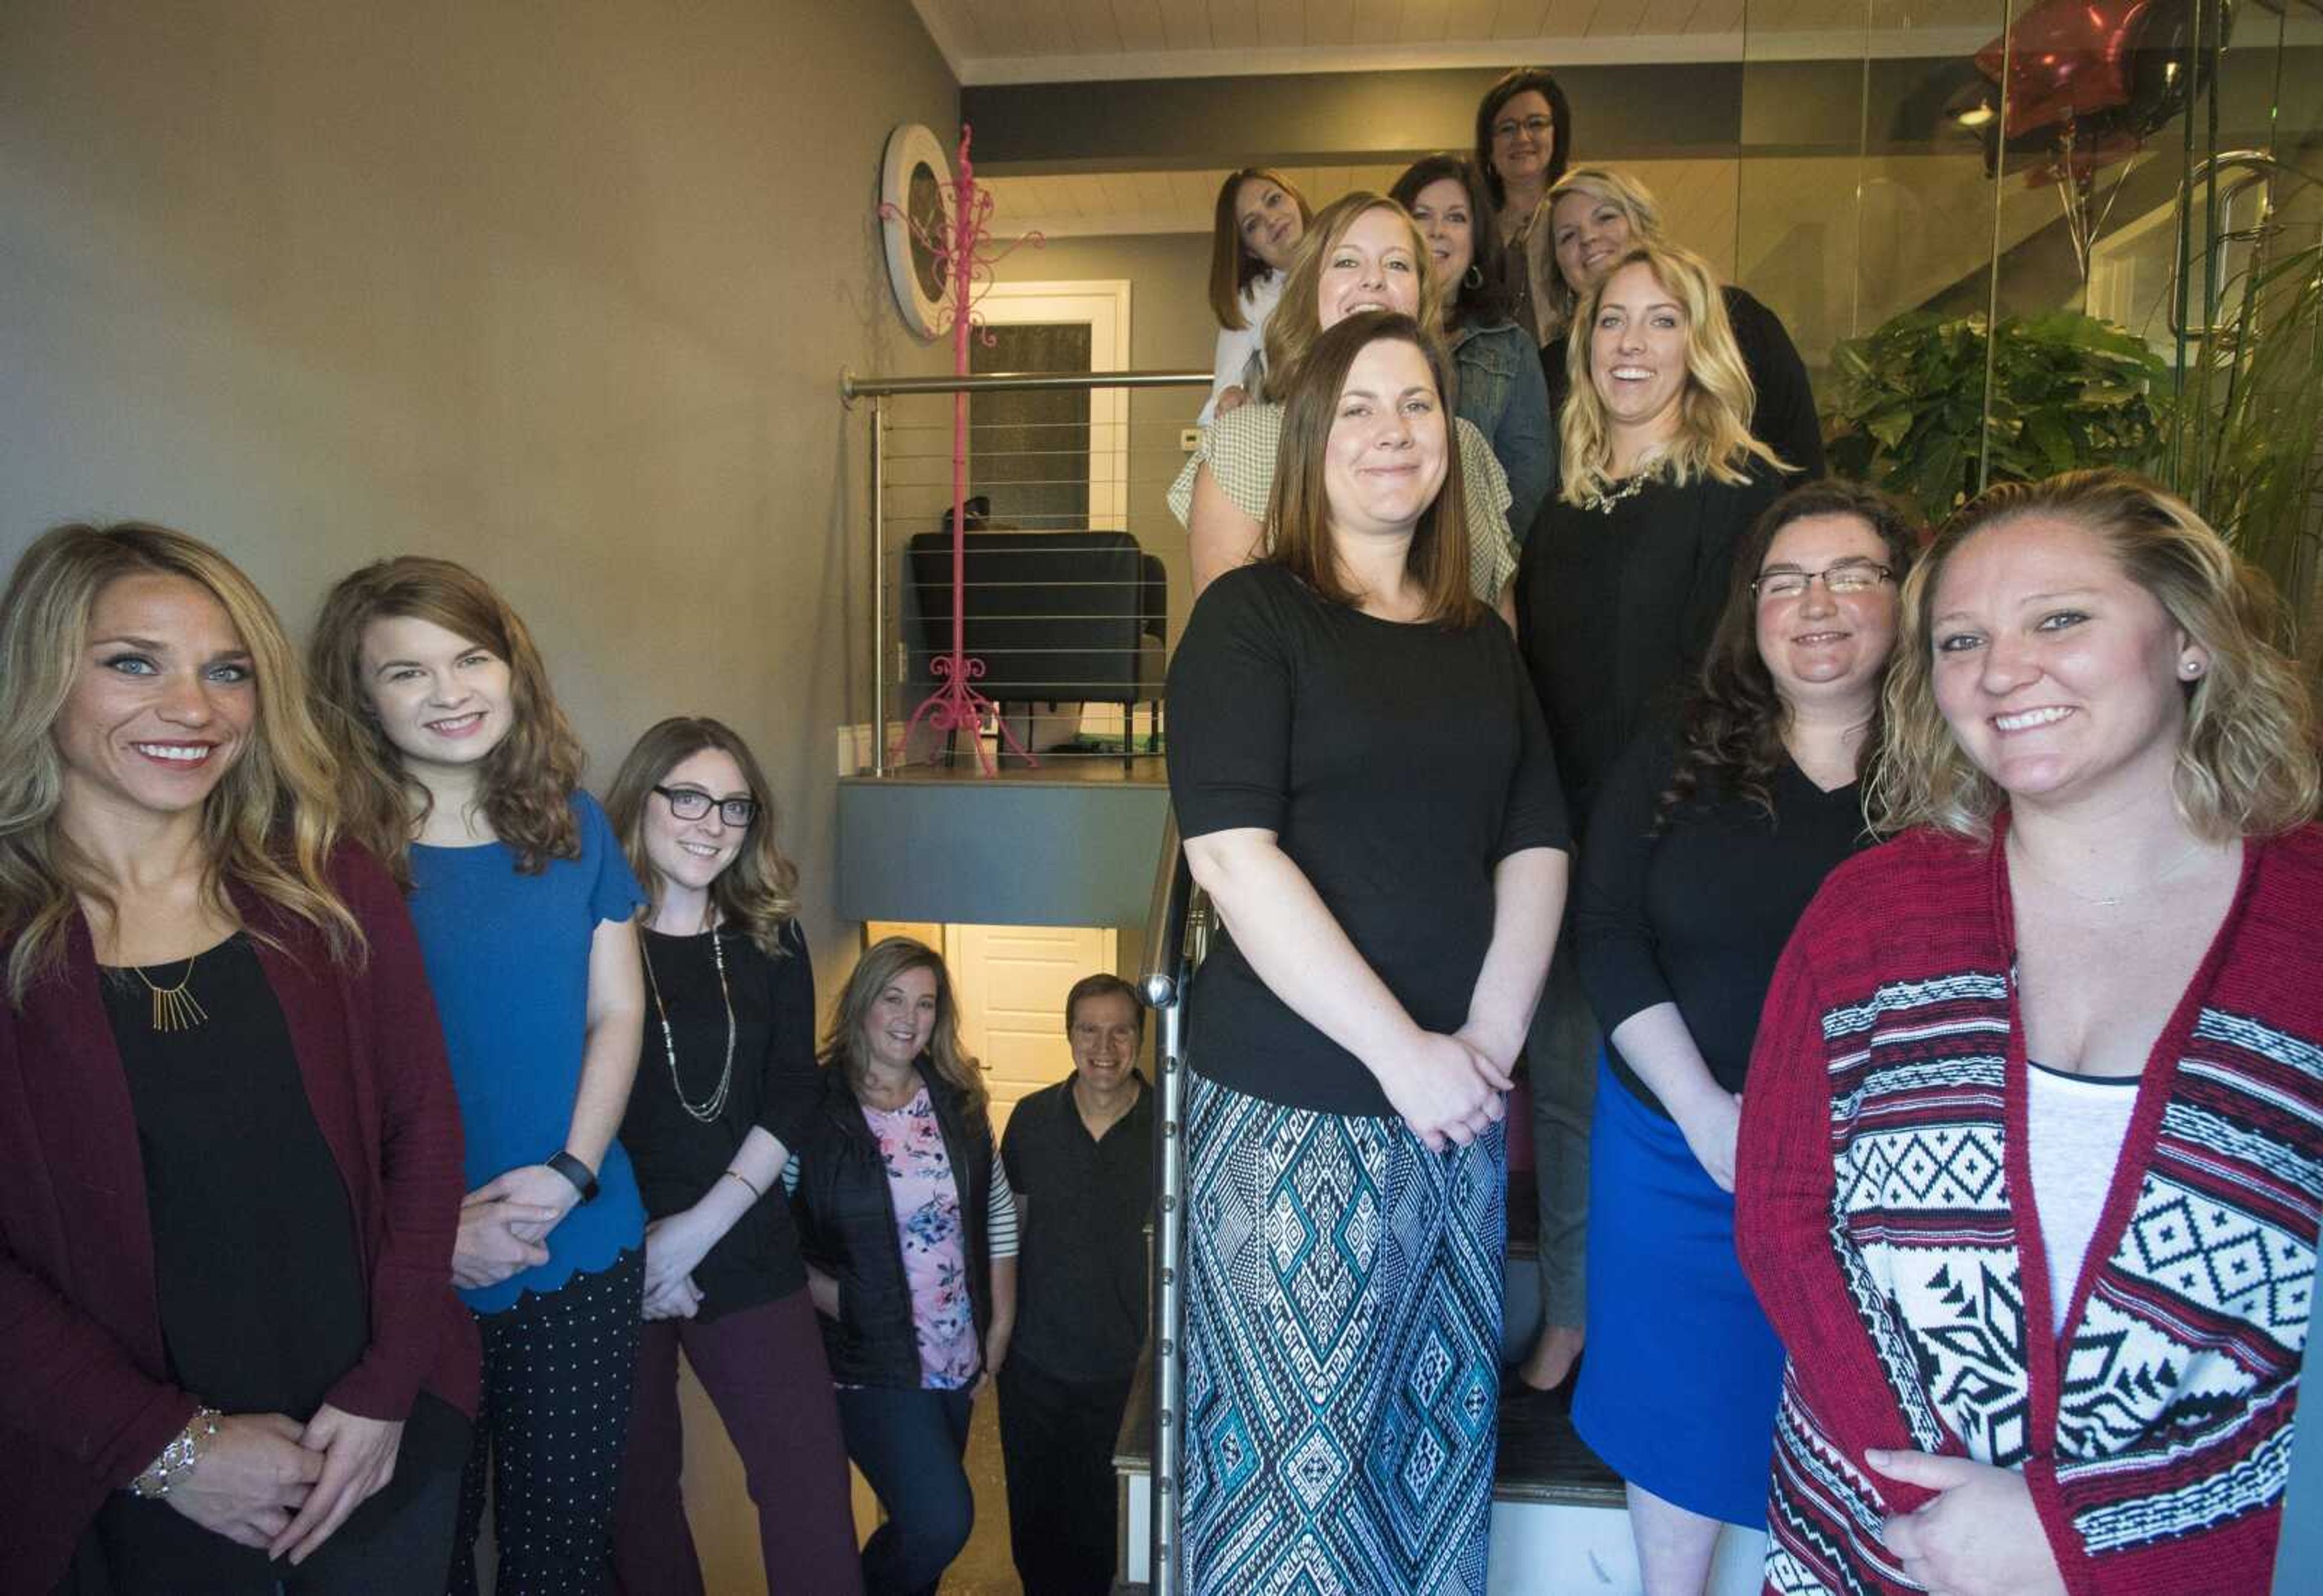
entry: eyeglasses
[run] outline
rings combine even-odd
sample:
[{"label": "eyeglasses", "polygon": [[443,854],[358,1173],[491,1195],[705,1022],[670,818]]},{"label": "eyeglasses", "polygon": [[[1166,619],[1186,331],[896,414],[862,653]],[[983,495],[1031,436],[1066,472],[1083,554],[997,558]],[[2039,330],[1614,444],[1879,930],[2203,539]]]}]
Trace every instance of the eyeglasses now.
[{"label": "eyeglasses", "polygon": [[714,799],[708,793],[693,788],[676,788],[656,785],[650,790],[666,799],[674,817],[681,821],[690,821],[702,820],[715,807],[724,825],[737,829],[746,828],[753,821],[758,806],[756,799],[746,797]]},{"label": "eyeglasses", "polygon": [[1546,115],[1535,115],[1527,118],[1504,120],[1492,124],[1492,133],[1495,141],[1504,142],[1515,139],[1520,133],[1538,141],[1552,133],[1556,125],[1554,119]]},{"label": "eyeglasses", "polygon": [[1818,572],[1778,570],[1762,573],[1751,585],[1752,595],[1759,601],[1784,601],[1802,597],[1815,580],[1821,579],[1828,593],[1838,597],[1864,593],[1892,579],[1893,572],[1887,567],[1861,560],[1838,564]]}]

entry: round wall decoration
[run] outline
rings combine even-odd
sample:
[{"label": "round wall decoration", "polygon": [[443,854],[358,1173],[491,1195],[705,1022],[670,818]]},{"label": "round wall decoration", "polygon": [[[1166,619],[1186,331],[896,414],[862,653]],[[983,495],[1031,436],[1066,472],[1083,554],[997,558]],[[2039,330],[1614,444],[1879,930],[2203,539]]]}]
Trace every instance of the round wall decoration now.
[{"label": "round wall decoration", "polygon": [[887,268],[895,298],[904,322],[916,336],[932,340],[943,331],[942,304],[949,287],[950,262],[943,251],[953,198],[953,179],[946,154],[932,132],[924,124],[899,124],[891,133],[884,153],[880,207]]}]

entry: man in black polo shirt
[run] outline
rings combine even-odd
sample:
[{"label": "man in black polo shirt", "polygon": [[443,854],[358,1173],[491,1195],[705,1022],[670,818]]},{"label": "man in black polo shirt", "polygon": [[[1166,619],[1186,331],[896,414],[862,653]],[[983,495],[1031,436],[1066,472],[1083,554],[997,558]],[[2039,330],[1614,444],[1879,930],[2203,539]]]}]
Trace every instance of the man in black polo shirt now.
[{"label": "man in black polo shirt", "polygon": [[1132,986],[1105,973],[1079,980],[1068,995],[1065,1021],[1075,1068],[1071,1078],[1024,1098],[1009,1117],[1001,1151],[1021,1212],[1016,1331],[997,1382],[1014,1558],[1027,1596],[1101,1596],[1112,1588],[1116,1561],[1116,1491],[1112,1462],[1115,1442],[1147,1326],[1146,1222],[1152,1200],[1152,1092],[1134,1067],[1143,1035],[1144,1008]]}]

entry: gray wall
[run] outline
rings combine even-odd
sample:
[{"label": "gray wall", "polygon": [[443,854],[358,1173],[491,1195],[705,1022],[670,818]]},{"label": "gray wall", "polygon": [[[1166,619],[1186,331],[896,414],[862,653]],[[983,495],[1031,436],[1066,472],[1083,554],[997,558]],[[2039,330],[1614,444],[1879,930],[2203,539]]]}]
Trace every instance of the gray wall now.
[{"label": "gray wall", "polygon": [[841,433],[839,371],[941,371],[949,361],[904,335],[887,295],[873,212],[885,133],[899,119],[951,126],[959,91],[907,2],[491,5],[206,0],[164,7],[80,0],[18,0],[0,29],[0,563],[58,518],[150,517],[209,537],[249,569],[302,636],[325,586],[361,560],[407,550],[460,557],[501,585],[532,624],[603,784],[638,731],[681,710],[727,717],[758,746],[779,788],[819,951],[845,955],[831,902],[836,726],[861,716],[862,570],[860,428]]}]

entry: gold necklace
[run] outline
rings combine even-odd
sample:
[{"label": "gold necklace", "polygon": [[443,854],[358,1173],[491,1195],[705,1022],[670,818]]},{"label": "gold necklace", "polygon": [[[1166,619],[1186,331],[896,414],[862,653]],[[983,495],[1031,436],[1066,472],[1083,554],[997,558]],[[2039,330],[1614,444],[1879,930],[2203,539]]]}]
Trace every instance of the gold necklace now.
[{"label": "gold necklace", "polygon": [[188,959],[184,975],[174,987],[157,986],[145,974],[142,967],[133,967],[151,995],[152,1008],[151,1029],[158,1032],[172,1032],[197,1028],[207,1019],[207,1012],[188,990],[192,972],[199,953]]},{"label": "gold necklace", "polygon": [[1651,467],[1643,467],[1630,475],[1620,480],[1619,484],[1609,491],[1599,490],[1587,492],[1584,508],[1593,512],[1610,514],[1613,507],[1642,491],[1648,483],[1658,476],[1658,472]]}]

